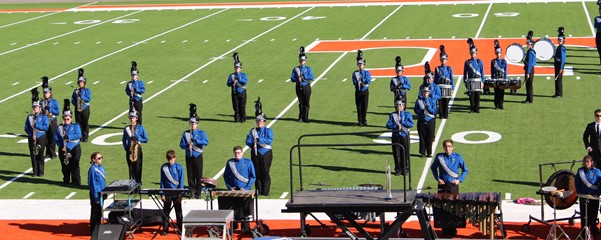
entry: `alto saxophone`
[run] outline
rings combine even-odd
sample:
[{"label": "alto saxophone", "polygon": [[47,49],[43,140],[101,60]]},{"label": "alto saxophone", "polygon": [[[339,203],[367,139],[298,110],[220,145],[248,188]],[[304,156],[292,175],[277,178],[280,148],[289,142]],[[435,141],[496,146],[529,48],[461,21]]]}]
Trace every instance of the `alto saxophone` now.
[{"label": "alto saxophone", "polygon": [[138,141],[136,140],[134,141],[135,138],[134,125],[132,125],[134,124],[130,125],[130,130],[133,136],[130,137],[130,147],[129,152],[130,150],[129,160],[132,162],[136,162],[138,159],[138,153],[140,145]]},{"label": "alto saxophone", "polygon": [[64,165],[68,165],[70,161],[71,156],[72,157],[67,148],[68,136],[67,137],[66,125],[63,124],[63,147],[62,151],[64,152],[64,159],[63,161]]},{"label": "alto saxophone", "polygon": [[81,98],[81,89],[76,90],[78,91],[77,96],[77,110],[78,112],[82,112],[84,107],[84,103],[82,99]]},{"label": "alto saxophone", "polygon": [[37,144],[37,132],[35,118],[36,120],[36,114],[34,113],[31,114],[32,119],[32,123],[33,135],[32,133],[33,147],[32,152],[34,156],[37,156],[41,147]]}]

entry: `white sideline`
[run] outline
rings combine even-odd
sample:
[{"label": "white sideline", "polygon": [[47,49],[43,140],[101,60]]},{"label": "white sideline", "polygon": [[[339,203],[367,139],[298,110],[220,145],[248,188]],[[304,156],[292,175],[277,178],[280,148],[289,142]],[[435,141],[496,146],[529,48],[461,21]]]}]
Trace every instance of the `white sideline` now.
[{"label": "white sideline", "polygon": [[582,2],[582,3],[586,17],[586,21],[588,22],[592,35],[593,36],[595,36],[595,30],[592,23],[592,20],[589,13],[584,0]]},{"label": "white sideline", "polygon": [[487,10],[480,25],[478,30],[475,36],[475,37],[477,40],[480,36],[481,31],[483,28],[489,13],[492,7],[493,3],[492,1],[489,5]]},{"label": "white sideline", "polygon": [[[56,79],[73,72],[78,69],[86,66],[108,57],[126,50],[146,42],[174,31],[178,30],[192,24],[227,10],[225,9],[220,11],[213,13],[180,26],[166,31],[141,41],[136,42],[133,44],[95,59],[81,65],[49,79],[49,83]],[[0,99],[0,103],[4,102],[24,93],[29,92],[31,88],[37,87],[41,85],[41,83],[38,84],[28,88],[20,92],[10,96],[1,100]]]},{"label": "white sideline", "polygon": [[[344,52],[327,68],[311,83],[311,88],[340,61],[348,52]],[[273,125],[288,111],[295,105],[298,100],[297,98],[294,98],[289,105],[276,116],[267,126],[269,129]],[[376,29],[385,21],[389,18],[400,9],[404,5],[400,5],[373,28],[366,34],[360,39],[363,40],[371,33]],[[216,180],[221,177],[225,170],[225,166],[212,178]],[[246,145],[243,149],[243,153],[250,148]]]},{"label": "white sideline", "polygon": [[133,15],[140,12],[144,11],[145,10],[140,10],[135,12],[118,17],[114,18],[92,25],[82,28],[78,29],[65,33],[49,38],[33,43],[14,49],[4,52],[0,53],[0,57],[1,56],[14,52],[33,46],[55,39],[75,33],[107,23],[109,23],[115,20]]}]

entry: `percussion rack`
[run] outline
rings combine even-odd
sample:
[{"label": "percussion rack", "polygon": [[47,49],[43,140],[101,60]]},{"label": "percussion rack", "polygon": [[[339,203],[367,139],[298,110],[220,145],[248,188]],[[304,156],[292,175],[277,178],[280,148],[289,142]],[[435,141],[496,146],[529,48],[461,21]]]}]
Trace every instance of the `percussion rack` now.
[{"label": "percussion rack", "polygon": [[[534,221],[550,226],[557,221],[568,221],[569,224],[572,225],[574,224],[574,219],[578,219],[580,214],[579,212],[575,210],[574,214],[570,217],[556,219],[555,213],[553,219],[545,219],[544,213],[545,199],[546,194],[542,193],[540,190],[536,192],[541,198],[541,207],[540,209],[541,213],[540,218],[537,218],[532,215],[529,215],[529,219],[528,223],[522,226],[522,231],[527,232],[530,230],[530,225],[532,221]],[[546,183],[543,182],[543,167],[551,167],[555,173],[559,172],[556,166],[566,165],[570,164],[570,171],[574,168],[575,164],[583,161],[581,160],[571,160],[573,161],[568,161],[548,163],[539,164],[539,189],[542,189]],[[553,210],[556,211],[555,206],[551,206],[555,209]]]}]

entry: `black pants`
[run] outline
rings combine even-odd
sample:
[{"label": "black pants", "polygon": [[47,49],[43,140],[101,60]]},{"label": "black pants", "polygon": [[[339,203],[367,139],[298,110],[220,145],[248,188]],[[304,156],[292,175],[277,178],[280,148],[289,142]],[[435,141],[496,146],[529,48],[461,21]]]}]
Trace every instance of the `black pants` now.
[{"label": "black pants", "polygon": [[141,125],[143,125],[142,120],[143,103],[143,99],[142,98],[138,101],[135,101],[135,100],[131,103],[134,108],[137,112],[138,114],[138,118],[137,123]]},{"label": "black pants", "polygon": [[393,158],[395,166],[394,171],[402,175],[406,175],[410,171],[408,163],[409,161],[409,150],[410,145],[409,142],[410,140],[408,135],[404,137],[399,135],[400,136],[392,136],[392,143],[395,144],[397,143],[402,145],[400,146],[396,145],[392,145]]},{"label": "black pants", "polygon": [[81,140],[85,142],[88,139],[89,135],[89,122],[90,110],[90,105],[81,112],[75,111],[75,118],[76,122],[80,125],[82,133],[82,137]]},{"label": "black pants", "polygon": [[186,168],[188,181],[188,185],[192,190],[194,192],[199,195],[201,187],[200,182],[200,181],[203,176],[203,156],[202,154],[196,158],[191,156],[186,156]]},{"label": "black pants", "polygon": [[63,176],[63,183],[69,183],[71,182],[76,185],[81,185],[80,166],[81,148],[79,144],[72,149],[67,151],[71,154],[71,159],[70,157],[69,162],[66,166],[65,161],[65,153],[62,149],[59,149],[59,157],[61,164],[61,169]]},{"label": "black pants", "polygon": [[50,124],[48,129],[46,133],[46,136],[51,136],[47,138],[46,150],[45,151],[45,156],[49,158],[54,158],[56,155],[56,145],[54,141],[54,136],[56,131],[57,125],[57,121],[55,117],[54,120],[50,121]]},{"label": "black pants", "polygon": [[[181,233],[183,221],[182,209],[182,205],[181,200],[179,196],[167,197],[166,195],[165,200],[163,207],[163,211],[166,217],[170,215],[172,205],[175,210],[176,216],[176,222],[177,226]],[[163,217],[163,232],[167,233],[169,229],[169,225],[170,225],[167,218]]]},{"label": "black pants", "polygon": [[597,32],[595,37],[596,47],[598,52],[599,58],[600,63],[599,63],[601,66],[601,32]]},{"label": "black pants", "polygon": [[251,159],[255,168],[256,176],[255,186],[259,194],[265,195],[269,195],[270,191],[271,180],[270,173],[270,169],[272,162],[273,155],[271,150],[262,155],[260,153],[251,155]]},{"label": "black pants", "polygon": [[504,105],[503,107],[504,100],[505,90],[497,87],[498,88],[494,88],[494,104],[495,108],[504,109]]},{"label": "black pants", "polygon": [[298,119],[299,121],[308,122],[308,118],[310,106],[310,100],[312,89],[309,83],[305,86],[300,85],[302,84],[296,84],[296,93],[299,103],[299,115]]},{"label": "black pants", "polygon": [[554,65],[555,87],[555,92],[554,96],[562,96],[563,94],[563,85],[562,87],[563,71],[562,73],[560,64],[556,63]]},{"label": "black pants", "polygon": [[142,176],[143,162],[143,154],[141,146],[138,151],[138,156],[137,161],[134,162],[130,161],[129,157],[130,153],[129,148],[126,152],[126,161],[128,166],[129,172],[129,179],[135,179],[137,183],[141,183]]},{"label": "black pants", "polygon": [[588,155],[590,155],[592,157],[596,164],[596,167],[599,168],[601,167],[601,151],[597,150],[593,150],[593,151],[588,153]]},{"label": "black pants", "polygon": [[247,93],[245,90],[244,92],[240,94],[236,93],[231,93],[232,104],[234,112],[234,118],[235,122],[245,122],[246,120],[246,109]]},{"label": "black pants", "polygon": [[[599,240],[599,226],[598,228],[597,223],[599,204],[599,200],[593,200],[582,198],[580,198],[579,201],[580,213],[587,213],[585,214],[581,214],[580,217],[581,223],[581,227],[584,228],[584,226],[589,226],[589,229],[593,238],[594,239]],[[585,222],[585,216],[587,216],[587,220]],[[588,202],[588,208],[585,206]]]},{"label": "black pants", "polygon": [[90,230],[91,236],[93,233],[95,228],[101,223],[102,213],[102,208],[100,205],[100,203],[96,203],[93,199],[92,193],[91,192],[89,193],[90,197],[90,203],[91,207],[90,218]]},{"label": "black pants", "polygon": [[[449,182],[444,182],[446,183],[442,185],[438,185],[438,192],[441,193],[459,193],[459,185],[455,185]],[[456,228],[442,228],[442,230],[443,234],[452,235],[452,236],[456,235],[457,231]]]},{"label": "black pants", "polygon": [[481,93],[477,91],[475,92],[468,92],[469,97],[470,101],[470,112],[474,112],[479,113],[480,107],[480,97]]},{"label": "black pants", "polygon": [[356,89],[355,94],[355,99],[357,115],[358,123],[362,125],[367,125],[366,116],[368,106],[369,96],[369,90],[361,91],[357,91]]},{"label": "black pants", "polygon": [[33,171],[32,175],[35,176],[43,176],[44,174],[44,164],[45,166],[44,152],[47,140],[47,135],[45,134],[38,138],[37,139],[37,145],[39,146],[39,150],[37,155],[34,155],[33,150],[35,146],[34,147],[33,139],[30,135],[28,138],[28,142],[29,150],[31,161]]},{"label": "black pants", "polygon": [[525,83],[526,87],[526,95],[527,93],[526,100],[524,101],[532,103],[533,101],[533,86],[534,72],[534,68],[527,79],[526,77]]},{"label": "black pants", "polygon": [[432,154],[432,144],[434,140],[434,133],[436,125],[436,118],[433,118],[429,121],[427,121],[418,119],[417,125],[418,133],[420,140],[419,145],[420,149],[419,150],[420,154],[425,154],[429,156],[433,155]]},{"label": "black pants", "polygon": [[440,107],[439,112],[439,116],[444,119],[446,119],[448,118],[449,110],[449,106],[450,98],[441,98],[440,102],[439,100]]}]

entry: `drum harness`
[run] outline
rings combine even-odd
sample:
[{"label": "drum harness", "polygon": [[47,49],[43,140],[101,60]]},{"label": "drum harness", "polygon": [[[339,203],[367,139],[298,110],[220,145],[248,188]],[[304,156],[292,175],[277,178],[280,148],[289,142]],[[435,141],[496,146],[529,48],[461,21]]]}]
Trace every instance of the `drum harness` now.
[{"label": "drum harness", "polygon": [[[468,60],[469,62],[469,64],[468,64],[472,71],[476,74],[476,78],[481,78],[481,76],[480,72],[477,71],[472,64],[474,62],[473,59]],[[479,62],[478,60],[477,63]]]},{"label": "drum harness", "polygon": [[[437,73],[440,78],[445,80],[445,84],[451,84],[451,82],[449,78],[443,75],[441,70],[443,66],[442,66],[438,66],[437,69],[438,70]],[[447,67],[448,70],[448,66],[445,66],[443,67]],[[471,64],[470,65],[471,67]]]},{"label": "drum harness", "polygon": [[498,65],[497,61],[494,61],[494,66],[497,71],[497,75],[504,75],[505,72],[504,69],[500,68]]}]

